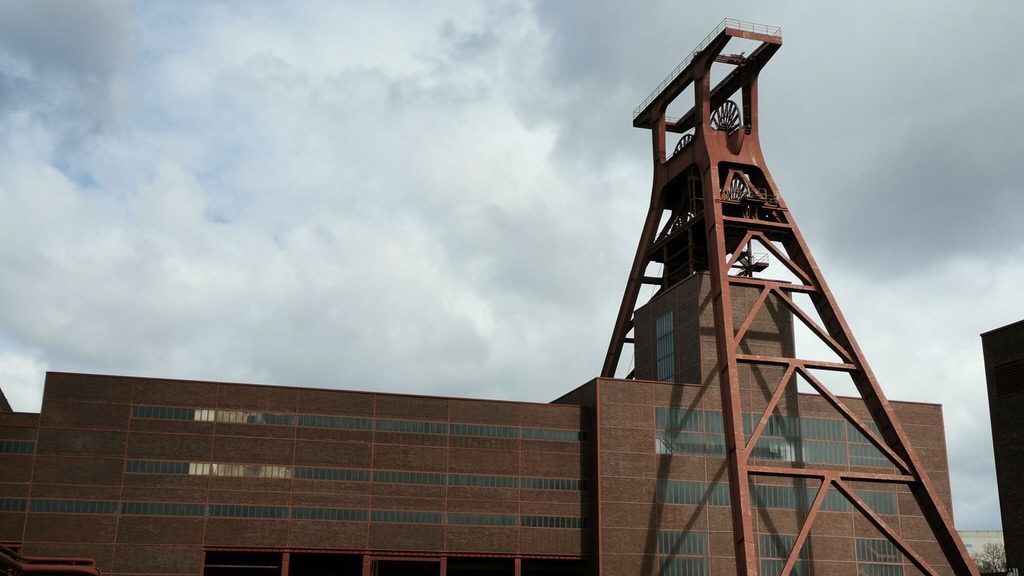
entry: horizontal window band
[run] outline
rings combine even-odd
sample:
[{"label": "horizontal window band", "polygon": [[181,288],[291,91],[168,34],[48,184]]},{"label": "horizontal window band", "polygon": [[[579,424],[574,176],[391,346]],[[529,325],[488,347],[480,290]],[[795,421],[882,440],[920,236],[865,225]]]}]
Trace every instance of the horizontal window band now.
[{"label": "horizontal window band", "polygon": [[[581,517],[487,514],[398,510],[376,510],[304,507],[260,506],[251,505],[150,502],[124,502],[81,500],[40,499],[28,501],[28,512],[43,513],[101,515],[162,516],[262,519],[362,522],[447,524],[454,525],[512,527],[563,528],[577,529],[586,528],[586,519]],[[26,499],[0,498],[0,511],[24,512],[26,508]]]},{"label": "horizontal window band", "polygon": [[26,511],[27,503],[27,499],[15,498],[0,498],[0,512],[22,512]]},{"label": "horizontal window band", "polygon": [[125,464],[125,472],[131,474],[150,474],[268,478],[338,481],[367,482],[371,479],[377,484],[410,484],[443,485],[463,487],[516,488],[530,490],[587,491],[587,481],[581,479],[455,474],[413,471],[379,470],[370,471],[362,469],[326,468],[303,466],[286,466],[255,464],[213,463],[145,460],[127,460]]},{"label": "horizontal window band", "polygon": [[10,440],[0,440],[0,454],[30,455],[35,453],[36,445],[34,441]]},{"label": "horizontal window band", "polygon": [[455,423],[449,424],[445,422],[321,415],[231,410],[222,410],[181,407],[133,405],[131,417],[139,419],[151,419],[248,424],[261,424],[386,432],[412,433],[529,440],[578,442],[585,440],[585,432],[577,430],[485,425],[465,423]]}]

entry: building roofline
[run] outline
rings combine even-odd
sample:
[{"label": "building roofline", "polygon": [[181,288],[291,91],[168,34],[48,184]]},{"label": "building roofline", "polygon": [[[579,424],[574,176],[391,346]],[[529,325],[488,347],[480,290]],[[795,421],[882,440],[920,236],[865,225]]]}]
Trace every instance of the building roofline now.
[{"label": "building roofline", "polygon": [[3,392],[2,388],[0,388],[0,413],[8,413],[13,412],[13,409],[9,403]]},{"label": "building roofline", "polygon": [[979,335],[982,337],[1011,328],[1017,327],[1024,324],[1024,319],[1002,326],[992,329],[982,333]]},{"label": "building roofline", "polygon": [[437,395],[365,390],[357,390],[342,388],[328,388],[308,386],[294,386],[246,382],[237,382],[217,380],[203,380],[142,376],[54,371],[47,371],[46,374],[77,376],[112,379],[160,381],[225,385],[273,388],[291,390],[310,390],[368,395],[380,395],[436,399],[449,400],[495,402],[510,404],[521,404],[545,406],[563,406],[570,407],[575,405],[569,404],[554,404],[550,402],[511,400],[474,397]]},{"label": "building roofline", "polygon": [[[86,373],[57,371],[47,371],[47,374],[78,376],[112,379],[161,381],[190,383],[219,384],[235,386],[248,386],[295,390],[314,390],[355,394],[396,396],[404,397],[467,401],[479,401],[512,404],[546,406],[579,406],[575,404],[557,402],[570,394],[599,380],[624,380],[615,378],[594,378],[568,391],[549,402],[497,399],[474,397],[403,393],[399,392],[356,390],[337,388],[308,387],[257,383],[235,382],[216,380],[201,380],[140,376]],[[701,385],[693,383],[675,383],[645,380],[632,380],[636,382],[645,382],[663,385],[701,387]],[[899,404],[913,404],[942,407],[940,403],[931,402],[896,400],[889,400]],[[800,392],[800,396],[813,397],[820,397],[819,394]],[[855,399],[860,400],[860,397],[837,395],[838,398]]]}]

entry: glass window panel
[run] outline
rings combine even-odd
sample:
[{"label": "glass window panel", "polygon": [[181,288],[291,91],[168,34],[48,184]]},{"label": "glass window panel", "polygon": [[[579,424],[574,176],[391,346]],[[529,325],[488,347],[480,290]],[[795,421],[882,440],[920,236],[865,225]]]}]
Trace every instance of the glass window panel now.
[{"label": "glass window panel", "polygon": [[505,438],[519,438],[519,429],[514,427],[494,426],[489,426],[470,424],[454,423],[450,426],[452,435],[467,436]]},{"label": "glass window panel", "polygon": [[292,508],[291,515],[292,520],[293,519],[331,521],[347,521],[362,522],[368,520],[368,514],[366,510],[325,508]]},{"label": "glass window panel", "polygon": [[0,498],[0,511],[9,512],[22,512],[26,510],[26,500],[17,498]]},{"label": "glass window panel", "polygon": [[458,525],[476,525],[499,526],[516,526],[516,517],[512,515],[457,513],[449,512],[447,516],[449,524]]},{"label": "glass window panel", "polygon": [[567,441],[581,441],[585,439],[585,433],[581,431],[558,429],[528,428],[521,428],[521,437],[525,440]]},{"label": "glass window panel", "polygon": [[435,512],[419,512],[407,511],[385,510],[373,510],[371,513],[371,520],[375,522],[423,523],[430,524],[443,524],[443,514]]},{"label": "glass window panel", "polygon": [[709,573],[707,558],[662,558],[659,567],[659,576],[707,576]]},{"label": "glass window panel", "polygon": [[30,441],[12,440],[0,440],[0,453],[11,454],[33,454],[35,451],[35,442]]},{"label": "glass window panel", "polygon": [[416,421],[394,420],[378,419],[376,422],[376,430],[380,431],[413,433],[432,434],[447,434],[447,424],[436,422]]},{"label": "glass window panel", "polygon": [[706,554],[707,550],[707,532],[661,530],[658,533],[658,553],[662,555],[673,556],[702,556]]},{"label": "glass window panel", "polygon": [[372,428],[372,420],[367,418],[302,414],[298,416],[298,425],[306,427],[315,427],[345,429],[364,430],[368,430]]}]

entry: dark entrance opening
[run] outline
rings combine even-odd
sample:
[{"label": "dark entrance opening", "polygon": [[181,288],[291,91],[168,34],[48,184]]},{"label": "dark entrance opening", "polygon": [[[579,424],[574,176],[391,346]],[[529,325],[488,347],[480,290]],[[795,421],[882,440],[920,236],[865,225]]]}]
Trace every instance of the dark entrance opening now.
[{"label": "dark entrance opening", "polygon": [[523,559],[521,568],[522,576],[583,576],[585,573],[585,563],[581,560],[531,560]]},{"label": "dark entrance opening", "polygon": [[362,556],[347,554],[317,554],[291,553],[290,560],[289,576],[361,576],[362,570]]},{"label": "dark entrance opening", "polygon": [[382,559],[375,561],[374,576],[440,576],[440,561],[437,559],[423,560],[392,560]]},{"label": "dark entrance opening", "polygon": [[515,570],[515,563],[514,559],[503,558],[499,559],[489,558],[449,558],[447,566],[447,576],[514,576]]},{"label": "dark entrance opening", "polygon": [[208,551],[206,553],[203,576],[268,576],[280,574],[282,557],[281,553],[238,552],[227,551]]}]

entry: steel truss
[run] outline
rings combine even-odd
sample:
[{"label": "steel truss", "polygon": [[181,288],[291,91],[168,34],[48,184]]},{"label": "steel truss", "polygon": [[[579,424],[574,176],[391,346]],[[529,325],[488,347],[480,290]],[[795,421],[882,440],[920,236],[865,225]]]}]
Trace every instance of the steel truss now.
[{"label": "steel truss", "polygon": [[[819,487],[780,576],[791,574],[829,488],[836,488],[925,575],[939,574],[852,489],[850,482],[875,482],[906,485],[913,494],[948,562],[955,574],[978,575],[977,571],[894,412],[887,401],[768,170],[758,141],[757,78],[761,69],[782,44],[780,29],[725,22],[635,112],[634,126],[653,130],[654,180],[651,202],[601,376],[614,377],[625,344],[632,343],[633,314],[642,284],[652,284],[664,291],[694,273],[709,272],[713,306],[738,575],[759,575],[759,561],[754,532],[749,480],[757,475],[819,480]],[[895,474],[752,464],[752,453],[783,393],[796,378],[802,378],[894,464]],[[740,353],[739,346],[768,297],[782,304],[839,357],[839,363]],[[738,365],[777,365],[785,370],[748,441],[744,436]],[[877,435],[815,376],[812,369],[848,373],[881,433]],[[734,285],[758,288],[759,297],[741,325],[734,326],[729,292]],[[797,279],[795,283],[754,277],[763,268],[752,254],[755,243],[766,250]],[[666,118],[667,106],[692,84],[695,106],[680,119]],[[750,54],[721,55],[727,43],[734,37],[760,42]],[[714,87],[710,86],[711,66],[718,61],[736,68]],[[796,293],[808,296],[823,326],[793,301]],[[683,133],[670,158],[665,156],[667,132]],[[646,272],[651,262],[664,265],[661,277]],[[742,96],[742,114],[729,98],[735,94]],[[672,213],[659,233],[659,225],[666,211]]]}]

